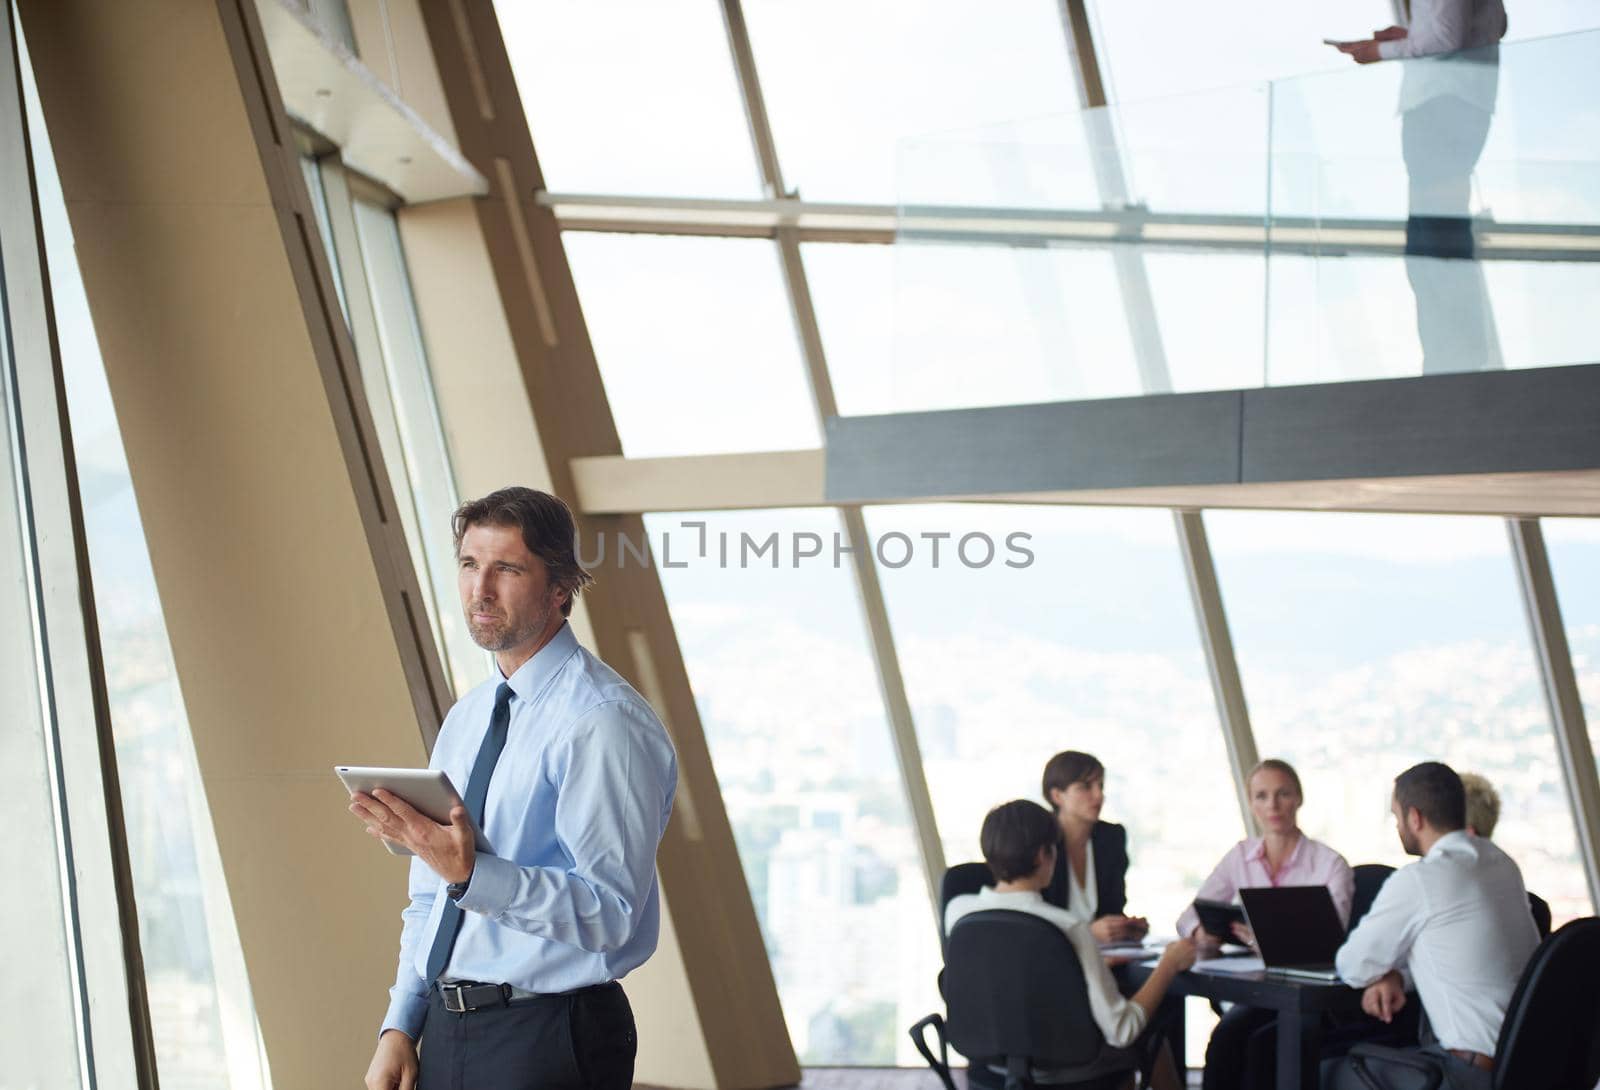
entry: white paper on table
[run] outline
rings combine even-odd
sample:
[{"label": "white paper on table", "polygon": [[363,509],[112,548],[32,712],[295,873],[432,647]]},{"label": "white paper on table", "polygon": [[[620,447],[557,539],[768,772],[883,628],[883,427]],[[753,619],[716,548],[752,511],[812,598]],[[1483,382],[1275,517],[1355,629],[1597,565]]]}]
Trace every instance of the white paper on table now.
[{"label": "white paper on table", "polygon": [[1223,974],[1259,972],[1265,969],[1263,960],[1259,957],[1238,957],[1216,958],[1197,961],[1193,968],[1194,972]]}]

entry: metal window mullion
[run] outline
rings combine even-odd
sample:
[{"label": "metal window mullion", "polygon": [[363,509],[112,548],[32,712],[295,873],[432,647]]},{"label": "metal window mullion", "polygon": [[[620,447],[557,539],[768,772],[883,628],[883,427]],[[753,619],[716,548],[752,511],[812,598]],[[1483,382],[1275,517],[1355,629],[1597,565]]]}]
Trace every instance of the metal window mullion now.
[{"label": "metal window mullion", "polygon": [[1577,847],[1583,863],[1592,907],[1600,907],[1600,784],[1597,780],[1596,764],[1542,530],[1538,519],[1508,519],[1506,523],[1513,549],[1520,590],[1529,626],[1571,813],[1575,824]]},{"label": "metal window mullion", "polygon": [[1248,796],[1247,775],[1259,759],[1241,679],[1202,514],[1196,510],[1173,511],[1187,581],[1220,722],[1242,821],[1247,836],[1255,832]]},{"label": "metal window mullion", "polygon": [[[858,506],[838,507],[845,531],[851,564],[865,617],[874,663],[927,889],[935,927],[943,934],[940,888],[945,867],[943,849],[887,609],[874,563],[862,509]],[[800,247],[798,233],[792,227],[779,227],[775,233],[784,280],[820,429],[838,412]],[[722,0],[724,20],[753,144],[769,197],[785,197],[782,173],[740,0]]]},{"label": "metal window mullion", "polygon": [[23,99],[19,54],[10,4],[0,14],[0,304],[5,310],[9,365],[3,380],[11,385],[15,408],[13,444],[18,458],[25,540],[40,652],[47,729],[53,737],[69,931],[76,949],[82,1060],[90,1086],[155,1088],[157,1070],[116,758],[76,467]]},{"label": "metal window mullion", "polygon": [[[1194,510],[1172,511],[1187,582],[1245,834],[1254,833],[1246,777],[1259,758],[1202,514]],[[1083,116],[1085,137],[1103,205],[1109,210],[1127,206],[1130,197],[1117,133],[1108,108],[1101,65],[1084,0],[1062,0],[1063,23]],[[1144,393],[1171,392],[1171,379],[1144,254],[1129,243],[1112,247],[1118,285]]]}]

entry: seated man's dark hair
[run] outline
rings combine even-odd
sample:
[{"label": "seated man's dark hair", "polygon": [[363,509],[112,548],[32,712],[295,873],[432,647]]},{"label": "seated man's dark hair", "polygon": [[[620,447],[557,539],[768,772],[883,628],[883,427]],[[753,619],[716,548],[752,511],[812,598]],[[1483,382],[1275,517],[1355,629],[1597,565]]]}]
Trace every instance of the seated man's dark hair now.
[{"label": "seated man's dark hair", "polygon": [[1464,828],[1466,824],[1466,807],[1465,790],[1458,774],[1446,764],[1431,761],[1418,764],[1400,774],[1395,780],[1394,795],[1402,815],[1412,809],[1417,809],[1427,823],[1439,832],[1450,832]]},{"label": "seated man's dark hair", "polygon": [[997,806],[988,813],[982,825],[980,843],[983,855],[997,881],[1013,881],[1030,875],[1037,868],[1041,849],[1056,846],[1061,834],[1054,817],[1040,805],[1029,800],[1015,800]]}]

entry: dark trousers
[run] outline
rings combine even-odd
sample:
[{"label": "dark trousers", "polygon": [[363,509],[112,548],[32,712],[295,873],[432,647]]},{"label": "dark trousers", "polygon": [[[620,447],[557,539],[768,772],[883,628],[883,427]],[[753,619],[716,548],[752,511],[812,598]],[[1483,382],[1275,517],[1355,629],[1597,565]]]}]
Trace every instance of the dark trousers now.
[{"label": "dark trousers", "polygon": [[457,1014],[446,1010],[436,989],[432,995],[421,1038],[419,1090],[630,1090],[637,1042],[632,1010],[620,985],[614,982],[570,993],[515,1001],[510,1005]]},{"label": "dark trousers", "polygon": [[1246,1087],[1256,1090],[1270,1090],[1275,1081],[1276,1043],[1276,1011],[1244,1005],[1234,1005],[1222,1016],[1208,1041],[1202,1078],[1203,1090],[1239,1090]]}]

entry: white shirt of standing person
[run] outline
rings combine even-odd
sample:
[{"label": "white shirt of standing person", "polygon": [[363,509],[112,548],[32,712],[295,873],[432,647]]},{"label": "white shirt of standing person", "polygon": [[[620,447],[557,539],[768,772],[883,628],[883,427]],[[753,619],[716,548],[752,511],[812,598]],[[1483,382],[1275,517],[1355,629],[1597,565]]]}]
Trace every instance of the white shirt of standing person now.
[{"label": "white shirt of standing person", "polygon": [[1517,863],[1491,842],[1457,829],[1439,836],[1421,859],[1389,875],[1370,909],[1337,953],[1335,964],[1341,978],[1353,986],[1381,985],[1387,974],[1398,970],[1403,988],[1414,985],[1441,1046],[1493,1056],[1509,1002],[1520,977],[1539,940]]},{"label": "white shirt of standing person", "polygon": [[[1372,39],[1337,44],[1339,49],[1363,64],[1384,60],[1405,60],[1398,112],[1406,113],[1432,99],[1446,95],[1457,97],[1484,111],[1494,112],[1498,86],[1498,57],[1483,48],[1497,44],[1506,34],[1508,20],[1502,0],[1410,0],[1408,17],[1400,24],[1375,32]],[[1475,50],[1484,50],[1458,57],[1444,55]]]}]

